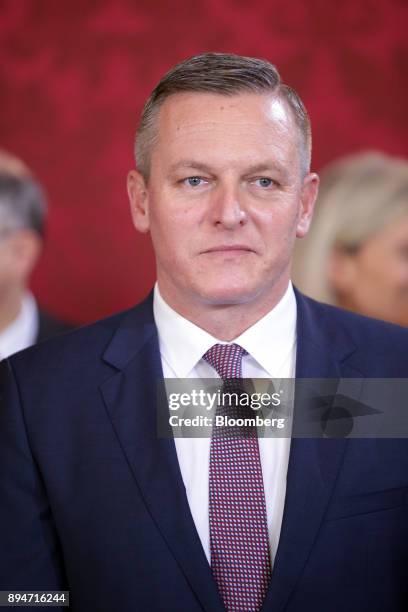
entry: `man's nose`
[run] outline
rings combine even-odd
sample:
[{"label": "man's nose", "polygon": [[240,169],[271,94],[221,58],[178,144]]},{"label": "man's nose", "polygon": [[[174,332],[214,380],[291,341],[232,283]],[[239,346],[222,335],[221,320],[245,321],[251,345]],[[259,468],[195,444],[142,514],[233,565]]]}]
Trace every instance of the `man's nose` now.
[{"label": "man's nose", "polygon": [[245,224],[247,220],[247,215],[242,200],[242,194],[240,194],[239,186],[231,184],[229,185],[220,185],[213,195],[213,200],[211,209],[212,221],[215,225],[222,226],[227,229],[234,229],[239,226]]}]

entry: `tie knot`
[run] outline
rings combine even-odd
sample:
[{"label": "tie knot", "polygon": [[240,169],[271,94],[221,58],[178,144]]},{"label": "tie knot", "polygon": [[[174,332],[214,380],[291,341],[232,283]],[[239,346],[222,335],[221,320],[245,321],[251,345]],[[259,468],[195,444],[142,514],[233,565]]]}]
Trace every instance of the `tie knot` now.
[{"label": "tie knot", "polygon": [[203,355],[203,359],[207,361],[217,372],[222,379],[225,380],[235,378],[242,378],[242,357],[247,354],[247,351],[238,344],[215,344]]}]

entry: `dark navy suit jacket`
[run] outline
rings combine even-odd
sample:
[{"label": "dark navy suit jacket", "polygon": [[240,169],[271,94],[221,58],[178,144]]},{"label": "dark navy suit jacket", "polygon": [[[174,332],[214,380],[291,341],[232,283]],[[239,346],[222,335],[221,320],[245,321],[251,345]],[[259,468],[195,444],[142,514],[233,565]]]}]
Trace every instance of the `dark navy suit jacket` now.
[{"label": "dark navy suit jacket", "polygon": [[42,309],[38,309],[38,331],[36,341],[36,343],[42,342],[51,338],[52,337],[71,330],[73,329],[73,325],[60,320],[52,316],[47,312]]},{"label": "dark navy suit jacket", "polygon": [[[0,452],[0,589],[71,590],[71,609],[78,612],[223,612],[223,607],[189,509],[173,441],[156,437],[156,383],[163,375],[150,298],[136,308],[22,352],[1,365]],[[408,451],[407,440],[333,439],[292,439],[283,523],[270,586],[262,611],[273,612],[394,612],[408,610]],[[297,377],[408,377],[408,334],[405,330],[325,306],[297,294],[298,314]]]}]

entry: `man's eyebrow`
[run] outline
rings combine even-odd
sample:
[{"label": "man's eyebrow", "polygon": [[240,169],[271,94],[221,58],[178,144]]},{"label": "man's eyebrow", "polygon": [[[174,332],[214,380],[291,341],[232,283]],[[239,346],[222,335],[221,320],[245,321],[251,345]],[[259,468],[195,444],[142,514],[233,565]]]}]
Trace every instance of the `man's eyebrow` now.
[{"label": "man's eyebrow", "polygon": [[246,171],[247,174],[253,174],[265,172],[277,171],[283,174],[287,172],[286,168],[282,165],[276,162],[266,163],[268,162],[263,162],[249,167]]},{"label": "man's eyebrow", "polygon": [[200,171],[205,172],[211,173],[212,171],[210,167],[206,164],[202,162],[191,160],[185,159],[187,160],[181,160],[175,163],[170,166],[170,172],[174,172],[181,169],[192,169]]},{"label": "man's eyebrow", "polygon": [[279,163],[278,161],[274,160],[269,163],[267,162],[263,162],[256,164],[252,165],[245,169],[245,176],[247,177],[265,175],[272,175],[272,178],[278,179],[279,182],[284,183],[290,181],[290,169],[283,164]]},{"label": "man's eyebrow", "polygon": [[[184,169],[191,169],[203,172],[212,173],[214,170],[208,165],[206,163],[195,160],[187,160],[181,160],[175,163],[170,166],[170,172],[175,172]],[[247,175],[256,173],[277,171],[283,175],[287,175],[287,169],[282,165],[275,161],[273,162],[262,162],[245,168],[245,173]]]}]

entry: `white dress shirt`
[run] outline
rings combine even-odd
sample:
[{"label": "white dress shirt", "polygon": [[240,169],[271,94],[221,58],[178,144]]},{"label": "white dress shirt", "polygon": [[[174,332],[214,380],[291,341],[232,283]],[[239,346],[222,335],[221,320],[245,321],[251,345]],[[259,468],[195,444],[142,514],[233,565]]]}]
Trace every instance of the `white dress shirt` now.
[{"label": "white dress shirt", "polygon": [[[292,378],[295,373],[296,339],[296,299],[290,283],[288,289],[278,304],[266,315],[233,341],[243,347],[248,353],[242,360],[242,378]],[[153,311],[158,334],[164,378],[219,378],[218,373],[201,357],[216,343],[225,344],[174,311],[163,299],[156,284],[154,292]],[[175,444],[180,468],[192,516],[205,553],[210,564],[209,523],[209,474],[210,438],[187,438],[175,437]],[[286,482],[291,438],[259,438],[259,446],[264,485],[271,559],[273,563],[278,546],[286,491]]]},{"label": "white dress shirt", "polygon": [[0,332],[0,360],[5,358],[14,353],[24,349],[34,344],[38,333],[39,322],[38,317],[38,311],[35,299],[31,293],[27,291],[24,296],[19,314],[6,329]]}]

